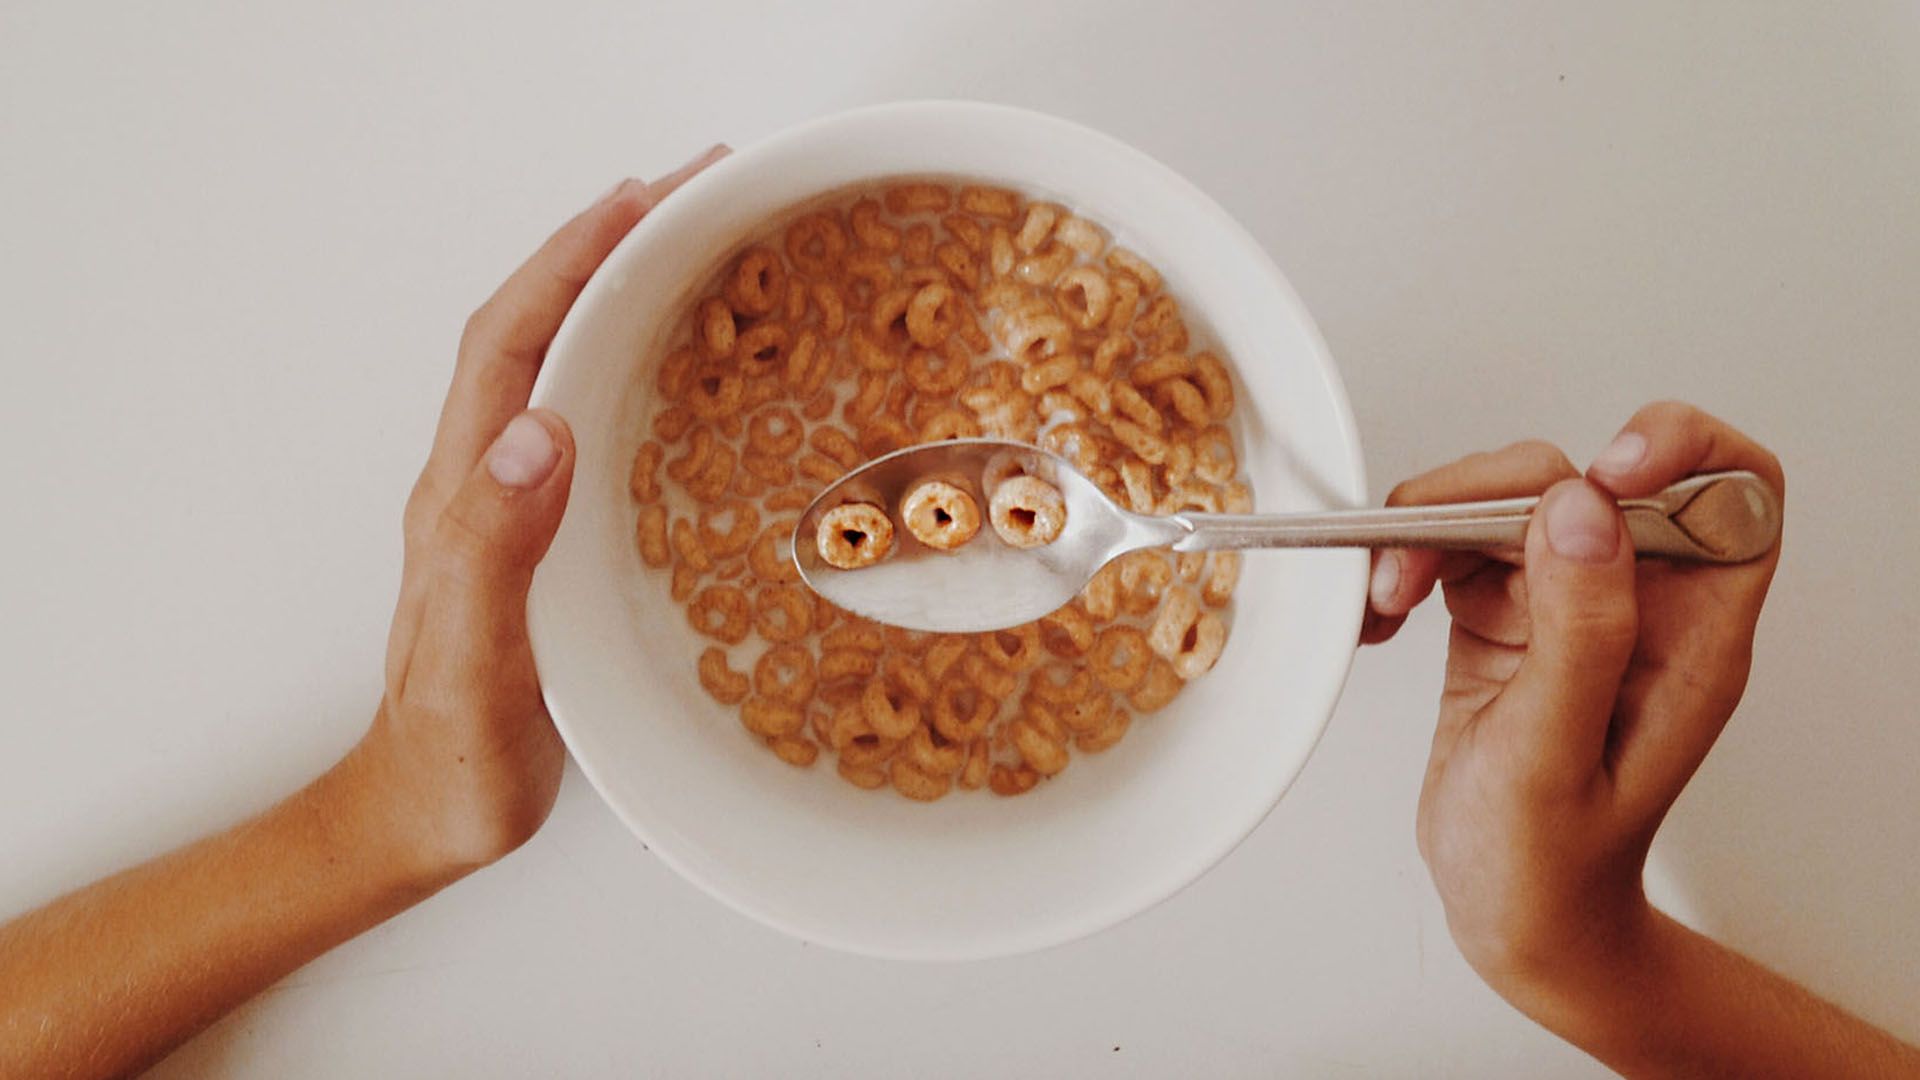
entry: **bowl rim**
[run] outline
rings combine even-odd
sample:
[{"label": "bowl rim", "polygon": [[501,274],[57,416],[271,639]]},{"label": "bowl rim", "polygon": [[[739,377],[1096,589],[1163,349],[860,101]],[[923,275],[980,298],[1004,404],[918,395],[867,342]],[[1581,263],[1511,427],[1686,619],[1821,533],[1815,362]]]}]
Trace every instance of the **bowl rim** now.
[{"label": "bowl rim", "polygon": [[[1367,499],[1364,457],[1350,401],[1322,333],[1297,292],[1264,247],[1214,199],[1176,171],[1145,152],[1105,132],[1037,110],[972,100],[914,99],[857,107],[805,120],[737,149],[683,185],[679,199],[664,202],[621,239],[582,289],[556,333],[531,392],[529,407],[549,406],[557,368],[552,358],[569,353],[574,338],[584,333],[580,312],[594,308],[602,292],[619,287],[620,268],[648,241],[648,220],[688,203],[688,189],[705,188],[719,176],[754,167],[758,160],[844,129],[895,122],[903,117],[1000,122],[1045,128],[1101,144],[1177,194],[1206,219],[1221,243],[1233,246],[1303,332],[1310,347],[1313,370],[1328,395],[1351,483],[1345,491],[1333,491],[1357,507]],[[1329,631],[1353,640],[1324,699],[1305,712],[1318,720],[1291,771],[1275,769],[1277,782],[1256,811],[1220,830],[1215,840],[1131,892],[1084,909],[1076,918],[1055,920],[991,938],[909,948],[879,944],[799,924],[782,911],[716,883],[615,796],[597,764],[573,752],[572,722],[543,678],[541,696],[573,762],[618,820],[675,873],[731,910],[793,938],[865,957],[922,962],[968,962],[1040,952],[1081,940],[1142,915],[1189,888],[1239,847],[1267,818],[1306,768],[1326,732],[1352,671],[1365,604],[1366,574],[1356,561],[1353,588],[1355,603],[1329,615]],[[529,636],[537,671],[544,636],[530,617]]]}]

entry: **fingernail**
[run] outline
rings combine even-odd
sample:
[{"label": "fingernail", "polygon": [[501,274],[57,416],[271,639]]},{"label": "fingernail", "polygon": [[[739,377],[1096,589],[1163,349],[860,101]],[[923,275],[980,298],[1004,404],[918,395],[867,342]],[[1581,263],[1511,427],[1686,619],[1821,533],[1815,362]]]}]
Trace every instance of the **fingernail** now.
[{"label": "fingernail", "polygon": [[487,452],[486,461],[488,472],[498,483],[509,488],[524,489],[536,487],[550,475],[559,457],[558,447],[545,425],[530,413],[522,413],[514,418],[499,435]]},{"label": "fingernail", "polygon": [[1588,483],[1563,485],[1550,494],[1545,508],[1547,541],[1552,550],[1560,556],[1580,562],[1599,563],[1610,561],[1617,553],[1619,538],[1615,517],[1616,511],[1606,498]]},{"label": "fingernail", "polygon": [[595,202],[595,206],[603,205],[612,201],[620,195],[629,185],[641,182],[631,178],[623,178],[617,182],[600,197]]},{"label": "fingernail", "polygon": [[1621,433],[1592,460],[1591,467],[1601,472],[1616,475],[1628,472],[1644,458],[1648,445],[1644,436],[1627,430]]},{"label": "fingernail", "polygon": [[1383,551],[1374,569],[1371,580],[1369,594],[1374,609],[1383,611],[1394,598],[1400,578],[1399,558],[1393,551]]}]

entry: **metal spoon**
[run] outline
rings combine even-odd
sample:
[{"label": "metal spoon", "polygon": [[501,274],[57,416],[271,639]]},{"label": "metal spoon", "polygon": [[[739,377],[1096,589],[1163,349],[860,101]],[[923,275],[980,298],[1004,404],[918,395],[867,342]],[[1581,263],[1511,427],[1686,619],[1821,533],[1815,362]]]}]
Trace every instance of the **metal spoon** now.
[{"label": "metal spoon", "polygon": [[[1180,551],[1307,547],[1416,547],[1479,550],[1521,546],[1536,497],[1429,506],[1284,514],[1180,513],[1156,518],[1124,510],[1066,460],[1026,444],[994,439],[963,439],[910,447],[876,459],[848,473],[816,497],[800,518],[793,541],[793,557],[806,584],[843,609],[907,629],[956,633],[990,631],[1031,621],[1068,603],[1107,562],[1136,549],[1159,547]],[[950,553],[928,548],[897,527],[892,553],[880,562],[857,570],[841,570],[820,559],[815,540],[818,517],[846,501],[873,501],[897,519],[899,498],[916,479],[953,473],[974,482],[986,517],[986,478],[1010,463],[1055,485],[1066,499],[1067,521],[1059,537],[1043,547],[1016,549],[1002,542],[987,523],[971,541]],[[1633,542],[1640,553],[1716,562],[1745,562],[1770,550],[1780,532],[1780,502],[1762,480],[1747,471],[1692,476],[1650,497],[1621,501]]]}]

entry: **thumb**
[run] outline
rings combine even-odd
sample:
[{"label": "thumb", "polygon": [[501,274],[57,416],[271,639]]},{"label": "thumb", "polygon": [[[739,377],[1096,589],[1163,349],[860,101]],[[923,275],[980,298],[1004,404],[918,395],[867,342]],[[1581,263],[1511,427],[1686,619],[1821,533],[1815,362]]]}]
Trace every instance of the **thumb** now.
[{"label": "thumb", "polygon": [[1531,630],[1527,653],[1499,699],[1500,720],[1526,768],[1539,778],[1578,784],[1600,767],[1615,701],[1638,635],[1634,550],[1622,516],[1614,501],[1585,480],[1566,480],[1549,489],[1532,517],[1526,538],[1524,570]]},{"label": "thumb", "polygon": [[566,506],[574,461],[574,446],[568,425],[555,413],[539,409],[520,412],[498,434],[442,512],[434,542],[447,568],[471,585],[500,587],[510,593],[524,593],[536,566],[553,540]]}]

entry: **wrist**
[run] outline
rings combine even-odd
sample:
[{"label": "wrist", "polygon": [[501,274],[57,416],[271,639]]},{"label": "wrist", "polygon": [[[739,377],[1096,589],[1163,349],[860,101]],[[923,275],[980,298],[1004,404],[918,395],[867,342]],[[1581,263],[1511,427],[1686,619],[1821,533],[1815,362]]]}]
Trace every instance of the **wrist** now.
[{"label": "wrist", "polygon": [[439,890],[477,867],[464,864],[445,850],[430,801],[406,782],[407,771],[377,722],[365,737],[308,789],[310,794],[323,802],[328,817],[338,825],[342,844],[351,848],[354,860],[398,890],[426,895]]}]

